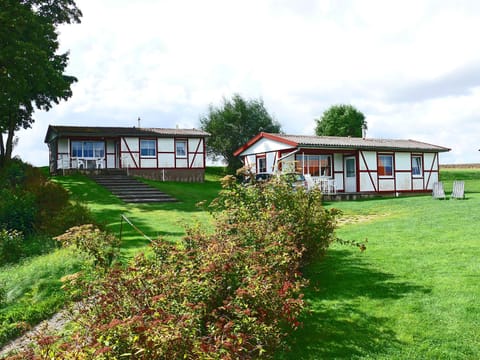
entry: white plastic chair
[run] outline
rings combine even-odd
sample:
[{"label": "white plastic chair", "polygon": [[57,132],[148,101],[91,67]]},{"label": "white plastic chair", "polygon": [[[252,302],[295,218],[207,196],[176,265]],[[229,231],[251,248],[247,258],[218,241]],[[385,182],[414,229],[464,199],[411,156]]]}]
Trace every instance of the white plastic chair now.
[{"label": "white plastic chair", "polygon": [[77,165],[78,169],[86,169],[86,161],[85,161],[82,159],[78,159],[77,161]]},{"label": "white plastic chair", "polygon": [[465,199],[464,188],[464,181],[460,181],[456,180],[453,183],[453,189],[450,199]]},{"label": "white plastic chair", "polygon": [[436,199],[444,199],[446,198],[442,182],[436,182],[433,184],[432,191],[432,197]]},{"label": "white plastic chair", "polygon": [[96,168],[99,169],[100,169],[104,167],[104,162],[102,158],[97,158],[96,161]]}]

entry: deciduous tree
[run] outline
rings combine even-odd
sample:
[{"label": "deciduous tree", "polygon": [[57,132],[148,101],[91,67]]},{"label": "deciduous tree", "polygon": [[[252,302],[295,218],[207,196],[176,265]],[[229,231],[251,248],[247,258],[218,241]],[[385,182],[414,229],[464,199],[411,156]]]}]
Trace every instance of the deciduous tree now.
[{"label": "deciduous tree", "polygon": [[315,131],[316,135],[321,136],[341,136],[362,137],[363,134],[363,130],[367,128],[367,123],[364,114],[351,105],[339,104],[341,105],[334,105],[325,111],[320,119],[316,119],[317,125]]},{"label": "deciduous tree", "polygon": [[0,167],[11,158],[16,131],[29,128],[34,121],[33,114],[35,108],[47,111],[61,100],[66,100],[72,95],[71,86],[78,79],[64,74],[69,58],[69,53],[57,54],[59,46],[58,35],[55,28],[59,25],[66,23],[80,22],[81,12],[76,6],[74,0],[0,0]]},{"label": "deciduous tree", "polygon": [[239,94],[234,94],[231,100],[223,98],[223,104],[219,107],[215,107],[210,105],[208,113],[200,119],[202,129],[210,133],[211,137],[208,140],[207,145],[209,152],[215,156],[221,156],[227,161],[229,170],[231,173],[242,166],[241,161],[233,155],[234,151],[244,144],[251,138],[261,132],[269,132],[278,133],[281,129],[280,125],[267,111],[262,100],[255,99],[245,100]]}]

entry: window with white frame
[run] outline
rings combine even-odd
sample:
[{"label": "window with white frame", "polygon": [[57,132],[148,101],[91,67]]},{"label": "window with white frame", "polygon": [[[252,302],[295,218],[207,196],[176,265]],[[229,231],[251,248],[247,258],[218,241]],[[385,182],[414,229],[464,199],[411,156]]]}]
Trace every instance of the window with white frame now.
[{"label": "window with white frame", "polygon": [[105,155],[105,146],[104,142],[100,141],[72,141],[72,157],[83,158],[103,158]]},{"label": "window with white frame", "polygon": [[177,140],[176,143],[176,157],[180,157],[179,158],[183,157],[187,157],[187,141],[185,140]]},{"label": "window with white frame", "polygon": [[296,154],[296,171],[301,172],[305,174],[309,174],[313,176],[318,176],[331,177],[333,173],[332,170],[332,155],[318,155],[300,154]]},{"label": "window with white frame", "polygon": [[415,155],[411,157],[412,167],[412,176],[420,177],[423,173],[423,165],[422,156]]},{"label": "window with white frame", "polygon": [[156,155],[156,140],[152,139],[144,139],[140,140],[140,152],[142,157],[155,157]]},{"label": "window with white frame", "polygon": [[266,158],[264,155],[263,157],[259,157],[257,160],[258,165],[257,166],[257,173],[262,172],[267,172],[267,169]]},{"label": "window with white frame", "polygon": [[387,154],[380,154],[382,155],[378,155],[378,167],[377,165],[378,176],[383,177],[389,177],[393,176],[393,155]]}]

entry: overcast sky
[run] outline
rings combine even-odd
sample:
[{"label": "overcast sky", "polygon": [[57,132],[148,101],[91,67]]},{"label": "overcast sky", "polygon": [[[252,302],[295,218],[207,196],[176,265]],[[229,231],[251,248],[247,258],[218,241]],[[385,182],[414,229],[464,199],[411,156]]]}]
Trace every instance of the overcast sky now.
[{"label": "overcast sky", "polygon": [[315,120],[333,104],[350,104],[365,114],[368,125],[367,138],[413,139],[451,148],[451,152],[439,155],[442,164],[480,162],[480,47],[478,37],[480,33],[480,1],[415,0],[403,1],[227,0],[76,0],[84,15],[81,23],[60,28],[61,51],[70,50],[70,62],[67,73],[79,79],[73,87],[73,97],[47,112],[36,112],[34,128],[19,132],[20,141],[14,152],[33,165],[47,165],[49,148],[43,142],[48,125],[136,126],[138,116],[143,127],[199,127],[199,118],[208,112],[208,105],[220,106],[223,98],[238,93],[245,98],[262,98],[267,109],[280,123],[286,134],[314,134]]}]

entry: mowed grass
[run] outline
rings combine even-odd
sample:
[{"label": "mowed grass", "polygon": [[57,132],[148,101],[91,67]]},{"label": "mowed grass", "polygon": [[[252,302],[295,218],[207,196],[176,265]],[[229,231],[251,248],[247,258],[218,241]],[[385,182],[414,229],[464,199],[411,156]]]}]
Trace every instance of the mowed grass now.
[{"label": "mowed grass", "polygon": [[136,204],[126,204],[104,188],[98,185],[91,179],[82,175],[75,175],[55,178],[54,180],[70,191],[73,199],[86,204],[93,214],[97,221],[105,226],[107,230],[122,238],[122,255],[125,260],[144,250],[150,241],[122,219],[122,215],[126,216],[141,232],[151,239],[161,238],[167,241],[177,242],[185,235],[185,231],[188,226],[193,226],[198,223],[208,226],[212,220],[211,215],[197,204],[204,201],[209,202],[217,196],[220,189],[220,179],[223,175],[224,168],[207,168],[205,183],[162,182],[143,180],[147,183],[174,197],[179,201],[170,203]]},{"label": "mowed grass", "polygon": [[336,245],[329,251],[324,261],[312,264],[304,273],[312,282],[305,296],[311,307],[311,312],[304,317],[304,326],[289,338],[291,352],[279,354],[280,359],[480,359],[480,170],[449,169],[441,172],[447,195],[451,192],[453,179],[465,180],[466,200],[435,200],[428,196],[423,196],[331,203],[326,206],[342,209],[344,221],[337,232],[340,238],[361,241],[368,239],[366,252],[362,253],[355,248]]},{"label": "mowed grass", "polygon": [[[366,253],[347,246],[334,245],[323,260],[312,264],[304,271],[311,283],[305,294],[311,310],[303,318],[303,327],[289,336],[288,340],[291,351],[277,354],[277,359],[473,359],[480,358],[480,235],[480,169],[472,170],[448,169],[440,172],[448,196],[454,179],[465,180],[466,200],[435,200],[428,196],[421,196],[329,203],[325,206],[340,208],[344,214],[337,234],[344,239],[360,241],[368,240]],[[196,207],[196,202],[214,199],[220,189],[219,179],[224,173],[210,169],[204,184],[149,182],[154,186],[176,197],[179,201],[175,203],[143,205],[126,204],[84,176],[59,177],[54,179],[71,191],[74,198],[85,202],[97,219],[116,235],[120,234],[120,215],[124,214],[149,237],[161,236],[167,240],[178,242],[184,235],[186,226],[199,222],[208,225],[212,220],[210,214]],[[82,261],[75,254],[61,251],[28,260],[16,267],[3,268],[0,280],[7,283],[11,299],[24,306],[12,310],[21,320],[22,313],[30,303],[32,316],[51,313],[62,304],[59,277],[79,269]],[[146,249],[148,241],[123,222],[122,238],[123,244],[122,254],[126,260],[135,254]]]}]

